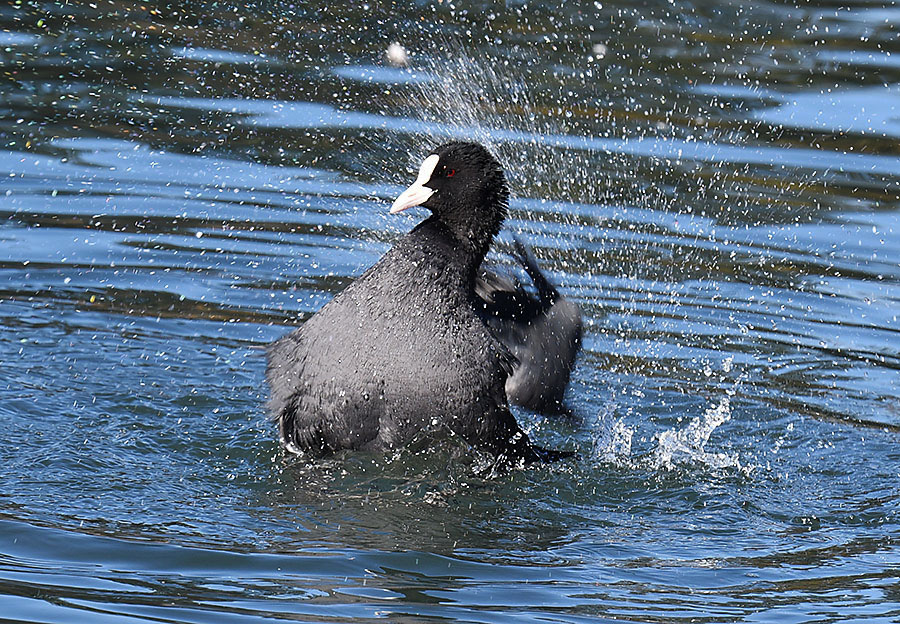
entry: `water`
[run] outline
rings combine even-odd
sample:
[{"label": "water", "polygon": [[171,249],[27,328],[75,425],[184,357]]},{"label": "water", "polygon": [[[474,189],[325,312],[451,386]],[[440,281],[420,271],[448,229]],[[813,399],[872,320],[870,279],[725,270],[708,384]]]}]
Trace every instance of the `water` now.
[{"label": "water", "polygon": [[[900,619],[898,473],[900,422],[900,161],[897,148],[899,7],[876,3],[748,6],[657,2],[473,7],[448,2],[386,10],[376,5],[194,2],[159,9],[115,1],[100,3],[20,3],[0,9],[0,366],[0,601],[5,622],[505,621],[894,621]],[[514,232],[528,240],[553,280],[586,311],[586,336],[568,398],[576,418],[556,421],[518,413],[531,436],[547,446],[578,449],[578,460],[494,477],[480,476],[464,447],[452,439],[431,452],[420,444],[391,457],[349,456],[307,465],[285,455],[264,412],[263,345],[298,325],[374,261],[423,215],[389,217],[386,210],[434,142],[451,135],[489,142],[507,167],[516,196],[513,212],[490,261],[514,270],[504,250]],[[382,54],[394,40],[409,48],[411,68],[386,67]]]}]

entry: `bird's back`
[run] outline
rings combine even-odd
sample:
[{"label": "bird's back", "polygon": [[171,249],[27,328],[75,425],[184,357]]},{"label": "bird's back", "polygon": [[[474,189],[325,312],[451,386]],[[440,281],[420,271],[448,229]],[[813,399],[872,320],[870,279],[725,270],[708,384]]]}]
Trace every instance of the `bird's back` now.
[{"label": "bird's back", "polygon": [[269,409],[279,421],[284,441],[296,451],[326,453],[344,448],[378,450],[400,446],[421,430],[456,425],[472,427],[482,411],[506,410],[503,386],[509,369],[503,352],[474,311],[470,296],[460,283],[465,280],[445,240],[421,225],[305,324],[270,346],[267,376],[272,391]]}]

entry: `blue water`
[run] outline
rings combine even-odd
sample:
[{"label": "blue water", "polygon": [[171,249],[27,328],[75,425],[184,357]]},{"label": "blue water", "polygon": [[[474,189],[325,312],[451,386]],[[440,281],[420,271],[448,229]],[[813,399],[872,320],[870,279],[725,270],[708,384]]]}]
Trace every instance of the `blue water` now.
[{"label": "blue water", "polygon": [[[115,1],[92,4],[26,3],[0,8],[0,380],[0,621],[21,622],[689,622],[891,622],[900,620],[900,321],[899,8],[889,3],[815,4],[647,3],[376,6],[193,2],[166,9]],[[567,399],[575,417],[551,420],[519,410],[517,418],[541,445],[578,449],[578,459],[487,478],[475,468],[470,450],[456,440],[386,455],[356,454],[309,463],[286,454],[265,411],[264,346],[301,323],[375,261],[426,213],[386,214],[430,148],[448,136],[488,143],[506,166],[514,192],[512,213],[488,261],[515,273],[508,251],[512,233],[528,241],[552,280],[585,310],[586,334]],[[410,68],[390,67],[383,54],[394,40],[408,48]]]}]

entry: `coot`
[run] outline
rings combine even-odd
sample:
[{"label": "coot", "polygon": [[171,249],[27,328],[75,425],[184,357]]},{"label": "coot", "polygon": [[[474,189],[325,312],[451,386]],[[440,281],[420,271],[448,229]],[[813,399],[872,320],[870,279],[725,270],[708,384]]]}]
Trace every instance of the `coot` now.
[{"label": "coot", "polygon": [[271,390],[269,409],[279,424],[282,440],[291,451],[320,456],[343,449],[381,451],[401,447],[422,431],[449,431],[507,464],[557,460],[572,453],[544,449],[531,443],[508,409],[505,384],[513,369],[514,356],[493,334],[476,309],[475,279],[486,252],[507,214],[508,190],[501,166],[482,145],[453,141],[439,147],[422,163],[416,182],[399,196],[390,210],[393,214],[421,204],[433,213],[302,326],[269,346],[266,377]]}]

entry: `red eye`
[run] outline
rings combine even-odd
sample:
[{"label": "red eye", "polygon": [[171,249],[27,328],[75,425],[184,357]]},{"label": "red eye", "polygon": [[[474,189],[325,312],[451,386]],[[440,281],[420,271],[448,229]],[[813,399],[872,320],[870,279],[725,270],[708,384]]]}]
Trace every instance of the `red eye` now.
[{"label": "red eye", "polygon": [[456,174],[456,170],[454,169],[448,169],[446,172],[446,177],[452,177]]}]

